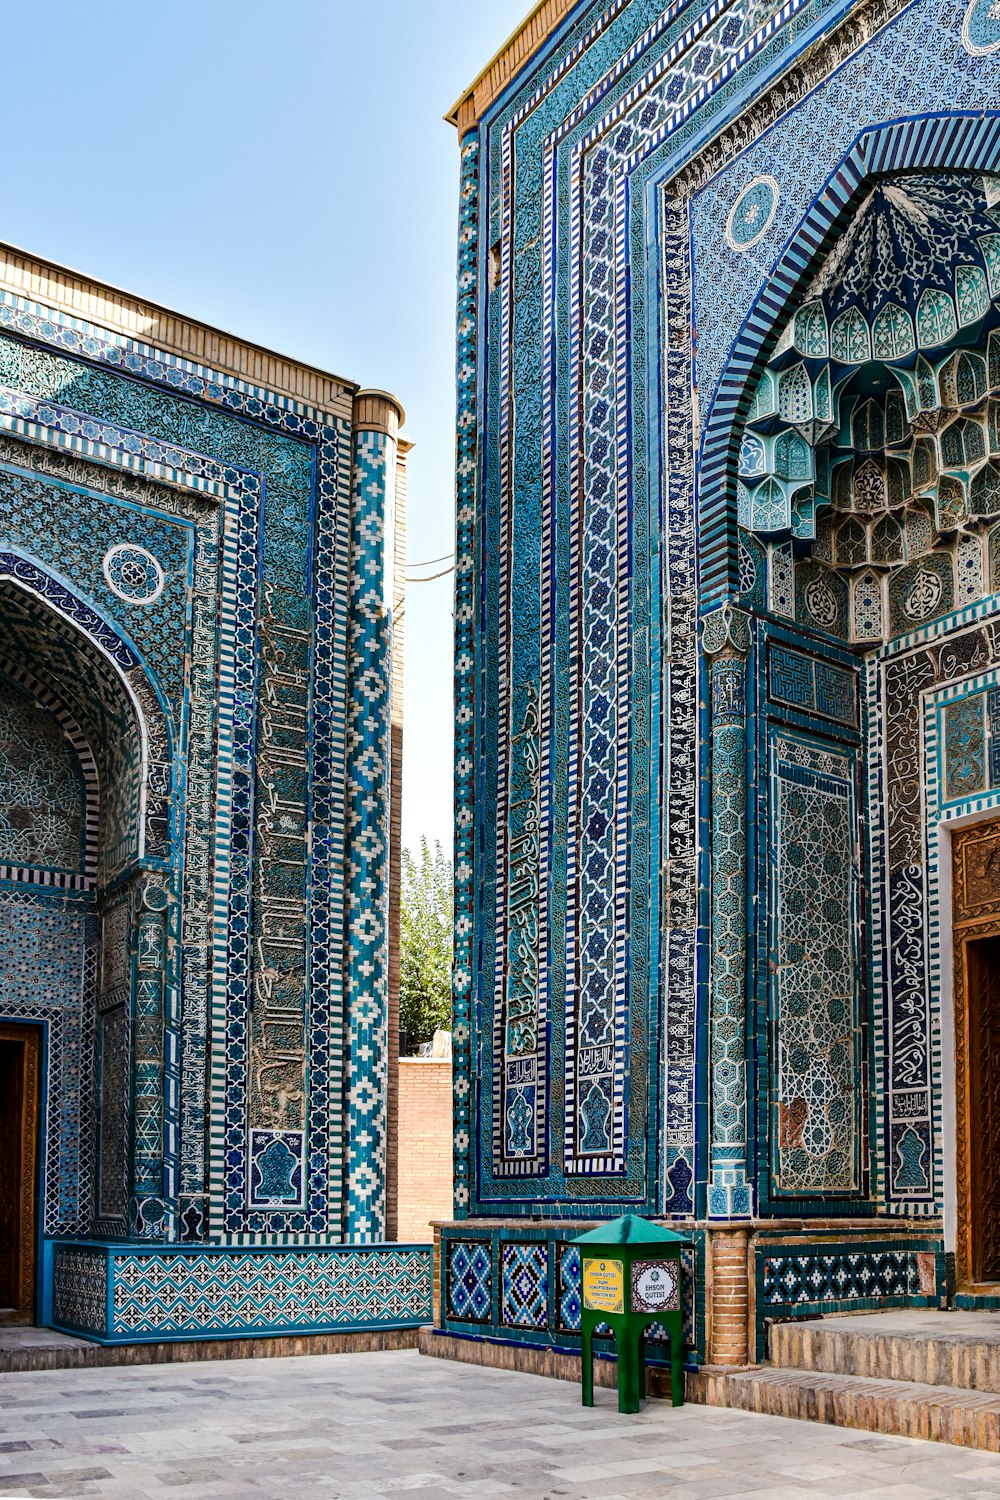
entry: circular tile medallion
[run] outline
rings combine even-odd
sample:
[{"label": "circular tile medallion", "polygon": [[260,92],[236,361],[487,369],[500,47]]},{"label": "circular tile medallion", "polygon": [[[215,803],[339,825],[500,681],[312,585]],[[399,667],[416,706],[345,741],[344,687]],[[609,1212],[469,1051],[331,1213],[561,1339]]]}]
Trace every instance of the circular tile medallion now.
[{"label": "circular tile medallion", "polygon": [[779,190],[777,181],[769,174],[762,174],[753,179],[740,193],[730,211],[725,228],[725,238],[730,247],[737,251],[743,251],[753,246],[763,237],[773,220],[779,202]]},{"label": "circular tile medallion", "polygon": [[973,55],[982,55],[1000,49],[1000,0],[971,0],[965,14],[962,30],[962,41],[967,51]]},{"label": "circular tile medallion", "polygon": [[110,548],[103,561],[103,572],[109,588],[118,597],[129,604],[149,604],[158,598],[164,586],[165,578],[163,569],[155,556],[143,547],[129,543],[122,543]]}]

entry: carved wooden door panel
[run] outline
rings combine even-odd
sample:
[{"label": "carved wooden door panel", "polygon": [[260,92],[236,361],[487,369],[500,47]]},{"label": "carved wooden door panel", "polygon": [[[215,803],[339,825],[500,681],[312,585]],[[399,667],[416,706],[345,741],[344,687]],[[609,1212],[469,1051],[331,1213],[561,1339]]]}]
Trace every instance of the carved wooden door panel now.
[{"label": "carved wooden door panel", "polygon": [[960,831],[953,838],[957,1162],[956,1166],[957,1212],[956,1272],[959,1286],[1000,1282],[1000,821]]},{"label": "carved wooden door panel", "polygon": [[1000,1281],[1000,936],[967,940],[967,970],[969,994],[971,1054],[970,1059],[970,1105],[972,1185],[973,1276],[976,1281]]},{"label": "carved wooden door panel", "polygon": [[37,1027],[0,1023],[0,1321],[30,1322],[33,1315],[35,1258],[40,1033]]}]

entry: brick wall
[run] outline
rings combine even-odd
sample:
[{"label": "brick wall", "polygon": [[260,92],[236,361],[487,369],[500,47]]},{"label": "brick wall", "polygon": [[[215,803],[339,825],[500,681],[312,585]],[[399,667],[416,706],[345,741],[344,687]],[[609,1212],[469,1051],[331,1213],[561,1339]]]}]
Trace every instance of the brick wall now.
[{"label": "brick wall", "polygon": [[399,1241],[429,1243],[433,1238],[430,1220],[451,1219],[453,1213],[452,1194],[452,1062],[448,1060],[404,1058],[398,1064],[397,1220],[395,1233]]}]

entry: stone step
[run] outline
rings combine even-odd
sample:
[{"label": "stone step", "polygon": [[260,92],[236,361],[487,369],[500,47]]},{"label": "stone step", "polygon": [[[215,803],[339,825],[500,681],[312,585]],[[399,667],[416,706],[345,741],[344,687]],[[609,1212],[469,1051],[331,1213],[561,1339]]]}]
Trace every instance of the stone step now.
[{"label": "stone step", "polygon": [[770,1362],[783,1368],[949,1387],[1000,1394],[1000,1316],[991,1313],[907,1310],[774,1325],[770,1331],[769,1346]]},{"label": "stone step", "polygon": [[274,1357],[282,1357],[415,1348],[419,1329],[373,1330],[352,1333],[284,1336],[235,1339],[179,1340],[167,1343],[145,1343],[105,1346],[43,1328],[0,1326],[0,1374],[49,1370]]},{"label": "stone step", "polygon": [[687,1399],[698,1403],[853,1428],[880,1434],[933,1440],[992,1452],[1000,1452],[1000,1399],[992,1394],[908,1381],[876,1380],[854,1375],[833,1374],[765,1366],[754,1370],[732,1372],[704,1367],[688,1384]]}]

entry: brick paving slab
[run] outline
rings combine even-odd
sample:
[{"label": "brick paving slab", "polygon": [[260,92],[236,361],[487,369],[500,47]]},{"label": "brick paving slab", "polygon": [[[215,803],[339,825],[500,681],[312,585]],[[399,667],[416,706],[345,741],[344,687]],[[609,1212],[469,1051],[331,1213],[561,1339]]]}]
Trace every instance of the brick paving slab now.
[{"label": "brick paving slab", "polygon": [[100,1500],[278,1500],[362,1500],[414,1496],[418,1500],[483,1500],[517,1495],[518,1500],[718,1500],[746,1496],[767,1500],[964,1500],[1000,1499],[1000,1456],[725,1409],[649,1402],[638,1416],[618,1416],[612,1390],[598,1390],[593,1412],[580,1408],[578,1387],[540,1376],[421,1358],[411,1351],[194,1364],[189,1373],[172,1365],[28,1372],[1,1375],[0,1497],[90,1497]]}]

